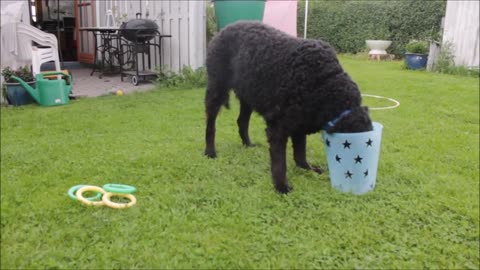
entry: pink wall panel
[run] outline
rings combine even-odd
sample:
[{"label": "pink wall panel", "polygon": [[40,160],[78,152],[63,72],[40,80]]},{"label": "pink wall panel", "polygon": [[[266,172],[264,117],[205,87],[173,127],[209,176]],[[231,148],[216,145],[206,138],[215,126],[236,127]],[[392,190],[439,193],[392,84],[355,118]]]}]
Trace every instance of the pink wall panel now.
[{"label": "pink wall panel", "polygon": [[297,35],[297,0],[287,0],[289,1],[281,0],[266,0],[263,22],[296,37]]}]

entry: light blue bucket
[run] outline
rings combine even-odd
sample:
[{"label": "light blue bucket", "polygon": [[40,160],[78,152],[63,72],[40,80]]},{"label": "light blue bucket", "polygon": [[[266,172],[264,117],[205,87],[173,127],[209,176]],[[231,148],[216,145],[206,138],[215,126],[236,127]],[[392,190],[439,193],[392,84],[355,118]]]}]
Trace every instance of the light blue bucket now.
[{"label": "light blue bucket", "polygon": [[323,141],[326,151],[330,178],[332,187],[343,192],[347,192],[359,195],[364,194],[374,189],[376,182],[377,171],[379,158],[383,126],[377,122],[373,122],[373,130],[368,132],[352,133],[335,133],[329,134],[322,130]]}]

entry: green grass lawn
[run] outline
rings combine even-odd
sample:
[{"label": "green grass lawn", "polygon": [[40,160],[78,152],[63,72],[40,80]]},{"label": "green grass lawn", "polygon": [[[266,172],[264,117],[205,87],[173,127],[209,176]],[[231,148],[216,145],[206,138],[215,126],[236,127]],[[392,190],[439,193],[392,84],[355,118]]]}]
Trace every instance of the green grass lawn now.
[{"label": "green grass lawn", "polygon": [[[236,126],[239,105],[232,95],[232,109],[222,111],[217,122],[217,160],[204,158],[204,89],[180,90],[162,89],[119,97],[111,96],[73,101],[68,106],[52,107],[27,106],[1,109],[1,268],[67,268],[71,269],[140,268],[410,268],[479,268],[479,79],[402,70],[400,62],[372,62],[342,56],[343,65],[365,93],[390,97],[402,102],[396,110],[371,111],[372,119],[384,125],[377,185],[373,192],[360,196],[339,193],[330,187],[328,173],[321,175],[295,168],[290,144],[288,151],[288,176],[295,191],[285,196],[275,193],[271,183],[268,149],[263,121],[257,114],[252,117],[251,138],[259,147],[246,149],[241,145]],[[101,185],[114,182],[137,186],[137,205],[123,210],[87,207],[65,195],[71,186],[79,184]],[[308,137],[308,156],[311,163],[328,168],[319,133]],[[392,104],[365,97],[364,104],[372,106],[387,106]]]}]

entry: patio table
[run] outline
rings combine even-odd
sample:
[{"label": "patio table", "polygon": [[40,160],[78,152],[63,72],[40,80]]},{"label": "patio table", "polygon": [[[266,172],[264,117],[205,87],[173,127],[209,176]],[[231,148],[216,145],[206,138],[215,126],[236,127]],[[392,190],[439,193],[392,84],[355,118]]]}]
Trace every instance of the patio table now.
[{"label": "patio table", "polygon": [[[105,74],[116,74],[120,73],[119,60],[118,40],[119,38],[118,31],[121,30],[117,27],[85,27],[78,30],[82,31],[86,31],[92,33],[94,37],[94,63],[93,68],[90,75],[92,76],[95,72],[99,72],[99,79]],[[99,58],[99,52],[101,56],[101,61]]]}]

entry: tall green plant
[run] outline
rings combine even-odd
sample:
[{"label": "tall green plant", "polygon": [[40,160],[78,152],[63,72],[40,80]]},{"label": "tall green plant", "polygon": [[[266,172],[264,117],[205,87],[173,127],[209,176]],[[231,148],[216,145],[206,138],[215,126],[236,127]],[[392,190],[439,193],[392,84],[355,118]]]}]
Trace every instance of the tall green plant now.
[{"label": "tall green plant", "polygon": [[207,25],[207,43],[211,42],[210,41],[216,33],[218,29],[213,5],[209,2],[207,2],[206,12],[207,20],[206,19]]},{"label": "tall green plant", "polygon": [[454,57],[454,45],[450,42],[447,41],[442,45],[437,61],[434,66],[434,71],[436,72],[449,74],[466,76],[479,77],[480,75],[480,70],[477,68],[469,68],[462,66],[455,66]]},{"label": "tall green plant", "polygon": [[205,67],[201,67],[195,70],[188,66],[184,66],[180,72],[176,73],[165,67],[163,67],[157,70],[157,84],[162,87],[173,88],[181,87],[184,88],[199,88],[206,87],[207,83],[207,76]]}]

